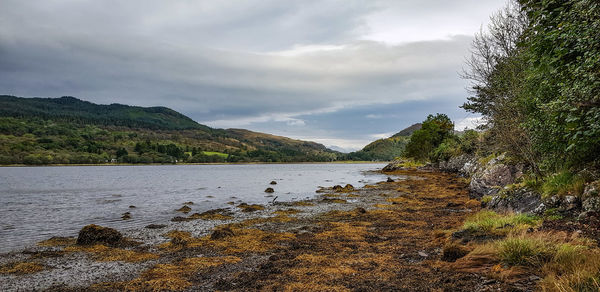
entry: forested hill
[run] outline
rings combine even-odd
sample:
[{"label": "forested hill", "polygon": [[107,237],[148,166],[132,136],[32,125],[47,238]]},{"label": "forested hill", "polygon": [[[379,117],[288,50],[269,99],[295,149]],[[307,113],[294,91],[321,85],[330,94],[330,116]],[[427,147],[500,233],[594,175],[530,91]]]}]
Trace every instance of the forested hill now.
[{"label": "forested hill", "polygon": [[147,108],[117,104],[99,105],[72,97],[52,98],[22,98],[4,95],[0,97],[0,164],[91,164],[111,162],[133,163],[212,162],[287,162],[332,161],[345,157],[340,153],[329,149],[321,144],[278,136],[238,129],[215,129],[197,123],[188,117],[168,108],[162,107],[153,107]]},{"label": "forested hill", "polygon": [[100,105],[67,96],[59,98],[25,98],[3,95],[0,98],[0,116],[5,117],[28,118],[38,118],[46,120],[50,120],[109,126],[122,126],[136,128],[174,130],[178,129],[207,129],[208,127],[199,124],[186,116],[166,107],[141,107],[118,104]]},{"label": "forested hill", "polygon": [[359,151],[354,152],[347,154],[348,160],[364,160],[366,161],[371,160],[388,161],[393,159],[402,155],[405,147],[409,140],[412,133],[421,128],[421,124],[417,123],[406,128],[388,138],[379,139],[369,144]]}]

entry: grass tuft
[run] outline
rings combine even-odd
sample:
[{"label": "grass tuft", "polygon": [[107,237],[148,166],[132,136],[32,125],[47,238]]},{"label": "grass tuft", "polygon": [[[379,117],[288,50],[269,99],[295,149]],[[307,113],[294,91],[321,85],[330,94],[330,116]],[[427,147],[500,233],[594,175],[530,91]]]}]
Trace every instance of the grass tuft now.
[{"label": "grass tuft", "polygon": [[544,181],[541,187],[541,190],[544,197],[554,196],[552,195],[564,196],[568,195],[579,196],[583,193],[585,186],[585,179],[579,176],[567,171],[563,171],[554,175],[547,177]]},{"label": "grass tuft", "polygon": [[502,215],[490,210],[483,210],[466,219],[463,225],[463,230],[467,230],[474,233],[479,233],[485,235],[497,235],[504,236],[512,232],[518,232],[529,228],[538,225],[541,221],[538,217],[526,214],[510,214]]}]

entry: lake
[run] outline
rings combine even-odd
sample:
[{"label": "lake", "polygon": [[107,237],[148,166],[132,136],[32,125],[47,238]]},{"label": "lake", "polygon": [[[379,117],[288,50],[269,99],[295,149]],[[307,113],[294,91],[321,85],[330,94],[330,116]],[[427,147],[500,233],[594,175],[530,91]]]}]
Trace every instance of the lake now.
[{"label": "lake", "polygon": [[[121,229],[139,228],[152,223],[164,223],[180,213],[174,211],[186,202],[193,201],[192,212],[200,212],[215,208],[229,207],[228,201],[265,204],[274,200],[263,191],[268,187],[273,187],[278,201],[290,201],[314,198],[318,186],[326,186],[351,184],[357,187],[383,180],[387,177],[371,171],[381,169],[385,164],[242,164],[237,165],[156,165],[134,166],[72,166],[50,167],[0,167],[0,252],[6,252],[30,245],[53,236],[73,236],[85,225],[92,223]],[[131,212],[132,219],[122,221],[121,217],[123,212]],[[268,184],[274,180],[276,185]]]}]

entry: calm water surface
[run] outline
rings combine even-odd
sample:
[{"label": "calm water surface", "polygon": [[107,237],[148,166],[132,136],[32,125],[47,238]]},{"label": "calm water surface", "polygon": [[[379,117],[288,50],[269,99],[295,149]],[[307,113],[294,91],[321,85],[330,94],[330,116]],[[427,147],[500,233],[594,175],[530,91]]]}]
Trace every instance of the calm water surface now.
[{"label": "calm water surface", "polygon": [[[318,186],[329,186],[349,183],[359,187],[365,184],[384,180],[385,176],[368,171],[381,169],[385,164],[260,164],[256,165],[179,165],[157,166],[84,166],[50,167],[0,167],[0,252],[10,251],[55,236],[74,236],[82,226],[93,223],[118,228],[130,228],[141,227],[151,223],[163,223],[178,214],[174,210],[182,206],[184,202],[193,201],[192,212],[200,212],[214,208],[229,207],[228,202],[268,203],[274,198],[265,197],[264,191],[272,180],[277,181],[277,185],[272,186],[279,201],[299,200],[313,197]],[[123,212],[131,212],[132,220],[120,220]],[[129,205],[137,206],[130,210]]]}]

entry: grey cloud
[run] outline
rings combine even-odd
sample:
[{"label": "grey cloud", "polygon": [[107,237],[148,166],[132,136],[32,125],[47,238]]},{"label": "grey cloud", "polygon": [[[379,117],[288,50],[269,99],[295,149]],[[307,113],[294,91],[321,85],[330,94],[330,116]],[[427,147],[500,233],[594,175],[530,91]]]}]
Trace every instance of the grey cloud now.
[{"label": "grey cloud", "polygon": [[[447,36],[443,38],[399,43],[368,40],[371,32],[368,21],[383,10],[386,18],[397,2],[371,1],[179,1],[166,3],[162,1],[18,1],[4,0],[0,18],[0,93],[24,96],[54,96],[71,95],[99,103],[115,102],[147,106],[164,105],[189,115],[196,120],[216,127],[229,126],[245,127],[310,139],[351,140],[362,141],[375,134],[391,131],[378,129],[376,124],[361,129],[360,137],[342,129],[348,125],[342,117],[334,114],[358,108],[438,99],[443,96],[446,103],[455,107],[464,99],[464,82],[456,77],[472,37],[464,35]],[[431,8],[433,14],[444,10],[444,3],[432,0],[414,2]],[[316,122],[310,118],[320,116],[337,117]],[[426,114],[427,109],[420,108],[420,113]],[[362,116],[377,113],[365,112]]]}]

